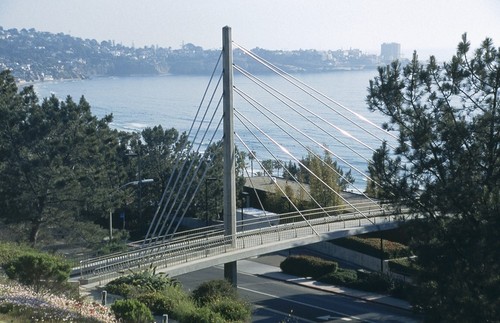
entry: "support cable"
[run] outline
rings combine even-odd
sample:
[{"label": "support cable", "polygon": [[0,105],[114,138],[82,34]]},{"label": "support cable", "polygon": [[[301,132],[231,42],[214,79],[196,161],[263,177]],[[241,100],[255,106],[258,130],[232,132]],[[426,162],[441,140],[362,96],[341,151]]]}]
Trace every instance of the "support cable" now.
[{"label": "support cable", "polygon": [[[310,223],[309,220],[307,220],[303,214],[295,204],[281,187],[281,186],[276,183],[275,184],[276,186],[281,193],[293,207],[296,211],[297,213],[301,215],[302,219],[306,222],[317,235],[319,235]],[[272,174],[270,174],[268,170],[261,164],[260,160],[257,159],[257,161],[261,167],[268,176],[270,178],[272,178]],[[248,147],[238,134],[234,134],[242,143],[248,150]],[[266,148],[266,150],[274,156],[270,150],[263,144],[257,136],[254,137]],[[322,208],[322,207],[311,195],[310,198],[320,207],[318,208]],[[238,114],[236,112],[235,117],[237,118],[241,121],[239,118]],[[303,188],[305,192],[309,194],[306,189],[302,187]]]},{"label": "support cable", "polygon": [[[376,150],[371,147],[355,137],[348,132],[342,129],[301,104],[290,98],[285,95],[263,81],[255,77],[246,71],[240,68],[235,66],[235,68],[268,93],[274,97],[293,111],[322,131],[326,135],[336,141],[349,150],[354,153],[359,157],[369,162],[369,159],[365,157],[341,140],[332,135],[331,133],[316,123],[307,116],[293,107],[275,94],[277,93],[282,96],[295,105],[301,108],[327,124],[332,127],[345,136],[350,138],[362,145],[373,152]],[[262,84],[266,86],[264,88]],[[271,92],[273,91],[276,93]]]},{"label": "support cable", "polygon": [[318,176],[313,172],[303,163],[296,157],[288,151],[285,147],[281,145],[256,125],[250,120],[236,110],[235,113],[242,116],[245,120],[245,121],[249,123],[265,136],[284,152],[293,159],[301,166],[311,175],[313,176],[332,192],[354,209],[358,213],[363,216],[372,223],[374,222],[370,219],[361,211],[358,208],[348,201],[326,183]]},{"label": "support cable", "polygon": [[390,136],[395,139],[398,139],[397,136],[385,130],[365,117],[331,98],[308,85],[276,66],[259,56],[249,50],[234,42],[233,42],[235,46],[242,50],[243,52],[275,73],[281,76],[291,84],[300,89],[319,102],[323,104],[361,130],[375,138],[381,140],[378,136],[369,131],[329,106],[323,100],[319,99],[305,89],[308,89],[319,95],[323,98],[352,114],[362,121]]},{"label": "support cable", "polygon": [[[176,170],[182,158],[177,158],[173,170],[174,170],[170,176],[159,203],[152,220],[144,239],[143,245],[147,243],[151,233],[153,226],[156,228],[155,224],[168,191],[172,180]],[[222,58],[222,50],[219,55],[218,59],[215,65],[208,83],[206,87],[194,118],[187,135],[188,139],[196,122],[197,117],[200,112],[214,77],[219,65]],[[188,140],[184,144],[179,151],[182,154],[188,145],[189,144]],[[216,86],[217,89],[218,83],[220,83],[220,79]]]},{"label": "support cable", "polygon": [[301,146],[307,151],[312,154],[320,160],[325,165],[353,187],[357,191],[362,195],[375,204],[378,204],[370,198],[363,192],[350,183],[344,175],[339,173],[336,169],[325,163],[313,150],[309,148],[302,142],[296,138],[288,131],[280,125],[272,120],[271,119],[268,114],[262,112],[262,110],[258,107],[261,107],[288,126],[292,128],[324,150],[331,154],[345,163],[367,178],[369,180],[375,181],[367,175],[362,172],[353,165],[343,159],[332,151],[326,146],[320,143],[310,136],[272,111],[265,106],[255,100],[239,89],[235,88],[235,91],[265,117],[272,122],[281,130]]},{"label": "support cable", "polygon": [[[337,154],[332,151],[322,144],[319,143],[311,137],[302,131],[292,124],[286,121],[271,110],[267,108],[263,105],[257,102],[247,94],[241,90],[235,87],[235,90],[241,97],[255,108],[259,110],[256,106],[249,101],[250,100],[254,101],[260,106],[264,108],[264,109],[278,118],[283,122],[294,129],[296,131],[329,152],[334,156],[356,171],[362,176],[366,178],[369,178],[365,173]],[[366,161],[368,162],[370,161],[362,156],[357,152],[350,147],[346,146],[347,148],[355,153]],[[320,129],[326,132],[326,131],[310,120],[309,121],[315,126]],[[260,112],[265,116],[265,113]],[[294,137],[290,135],[290,137]]]},{"label": "support cable", "polygon": [[[172,188],[169,186],[166,187],[166,190],[170,188],[170,194],[167,200],[163,205],[160,219],[157,221],[153,235],[154,236],[159,236],[158,230],[159,226],[163,221],[163,225],[161,227],[160,232],[164,229],[165,223],[169,220],[171,213],[169,212],[165,220],[164,218],[167,207],[174,196],[176,196],[174,201],[177,201],[177,195],[181,190],[183,183],[185,179],[181,181],[181,183],[178,189],[176,189],[180,179],[180,174],[186,169],[186,165],[188,160],[187,156],[191,153],[193,146],[191,145],[190,149],[186,153],[186,158],[178,158],[176,165],[178,165],[181,159],[182,159],[182,163],[181,168],[177,167],[173,169],[169,182],[170,184],[171,179],[175,178]],[[215,89],[209,101],[209,105],[205,111],[203,115],[202,119],[199,123],[196,133],[195,138],[197,138],[209,110],[209,106],[212,104],[217,88],[219,87],[222,76],[221,76],[218,81]],[[215,114],[222,99],[221,97],[217,106],[214,111],[212,116],[212,120],[213,120]],[[198,153],[203,142],[203,139],[199,144],[196,153]],[[192,163],[191,163],[187,170],[186,175],[191,171]],[[207,127],[207,129],[210,127],[211,121]]]},{"label": "support cable", "polygon": [[[181,201],[179,204],[175,214],[178,214],[183,207],[182,214],[178,220],[176,225],[172,232],[171,238],[167,241],[171,241],[174,232],[176,233],[180,225],[193,201],[196,196],[199,189],[200,188],[208,170],[211,166],[213,162],[215,152],[208,158],[201,158],[196,168],[199,169],[202,163],[208,161],[208,162],[203,172],[200,180],[197,184],[188,202],[184,206],[184,202],[189,193],[189,190],[197,177],[192,176],[187,188]],[[172,225],[174,223],[173,219],[170,223],[166,233],[170,232]],[[216,130],[212,135],[210,142],[212,142],[217,132]],[[221,118],[217,126],[217,130],[219,129],[223,119]],[[167,235],[165,234],[161,242],[164,242]]]},{"label": "support cable", "polygon": [[[168,211],[166,219],[164,220],[159,232],[158,235],[163,235],[162,233],[164,229],[166,224],[169,220],[176,205],[183,187],[184,187],[186,181],[193,169],[198,169],[199,165],[203,161],[203,157],[196,168],[194,168],[195,158],[191,158],[191,161],[186,172],[185,176],[183,177],[178,190],[172,190],[172,195],[175,195],[174,201],[170,205],[169,211]],[[209,122],[201,140],[195,153],[198,154],[202,146],[205,137],[212,123],[220,105],[222,101],[222,96],[221,96]],[[185,199],[186,195],[190,188],[195,176],[191,176],[191,180],[189,183],[188,187],[184,189],[185,194],[180,203],[173,217],[170,222],[165,234],[169,232],[180,208]],[[211,141],[217,132],[216,130],[212,135]],[[176,180],[180,179],[180,172],[179,172]],[[219,119],[219,125],[223,121]],[[209,145],[212,144],[210,140]],[[165,208],[167,205],[165,203]]]}]

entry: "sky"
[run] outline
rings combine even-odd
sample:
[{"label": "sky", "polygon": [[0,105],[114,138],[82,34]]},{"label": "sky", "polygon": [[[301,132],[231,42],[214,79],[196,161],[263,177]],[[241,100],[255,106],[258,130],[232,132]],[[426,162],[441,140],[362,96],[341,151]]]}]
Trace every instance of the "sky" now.
[{"label": "sky", "polygon": [[466,31],[474,49],[487,37],[492,38],[496,47],[500,47],[500,0],[270,0],[0,0],[0,24],[4,29],[23,28],[56,33],[60,32],[85,39],[112,40],[123,45],[140,47],[154,45],[162,47],[180,48],[183,43],[192,43],[205,49],[221,49],[222,27],[231,26],[233,41],[248,49],[257,47],[273,50],[315,49],[320,50],[331,50],[357,48],[368,54],[380,54],[380,44],[393,42],[400,43],[403,56],[409,59],[415,49],[420,57],[428,58],[432,54],[441,59],[449,59],[454,54],[462,34]]}]

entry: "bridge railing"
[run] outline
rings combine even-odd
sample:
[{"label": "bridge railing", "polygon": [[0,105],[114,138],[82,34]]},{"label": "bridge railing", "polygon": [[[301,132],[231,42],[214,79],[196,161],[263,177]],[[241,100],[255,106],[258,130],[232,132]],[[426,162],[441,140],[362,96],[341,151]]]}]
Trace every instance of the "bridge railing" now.
[{"label": "bridge railing", "polygon": [[[171,240],[168,244],[156,244],[126,252],[80,262],[78,270],[81,279],[90,280],[96,276],[100,281],[112,279],[124,273],[128,270],[139,269],[151,265],[161,268],[166,268],[180,264],[226,253],[232,251],[257,247],[285,240],[299,239],[304,237],[318,235],[340,229],[359,227],[365,225],[381,224],[401,219],[405,214],[407,210],[395,210],[387,208],[375,210],[370,209],[370,213],[345,213],[341,216],[327,216],[313,218],[307,221],[297,221],[291,221],[277,225],[239,232],[233,236],[225,236],[222,231],[217,234],[215,230],[206,235],[202,235],[198,232],[189,238],[184,237]],[[286,218],[295,218],[296,216]]]}]

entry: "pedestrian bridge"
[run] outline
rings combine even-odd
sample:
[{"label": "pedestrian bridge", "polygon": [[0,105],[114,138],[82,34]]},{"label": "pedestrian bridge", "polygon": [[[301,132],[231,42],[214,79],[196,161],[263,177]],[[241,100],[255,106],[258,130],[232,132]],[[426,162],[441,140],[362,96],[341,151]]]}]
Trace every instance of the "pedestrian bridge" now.
[{"label": "pedestrian bridge", "polygon": [[78,278],[81,284],[98,283],[105,283],[122,275],[153,266],[158,271],[165,272],[171,277],[213,266],[287,249],[339,238],[370,232],[393,229],[409,217],[407,210],[399,210],[383,205],[374,206],[372,202],[365,202],[352,205],[305,211],[298,213],[274,214],[269,218],[254,220],[247,220],[238,224],[242,227],[259,227],[255,229],[241,231],[231,236],[225,235],[222,225],[210,226],[195,230],[180,232],[172,236],[159,238],[155,241],[145,244],[141,241],[131,245],[131,251],[118,253],[82,261],[78,267],[73,270],[73,278]]},{"label": "pedestrian bridge", "polygon": [[[406,211],[370,198],[354,182],[350,175],[352,170],[368,183],[380,188],[378,181],[358,166],[370,162],[369,158],[376,150],[373,145],[395,142],[397,137],[356,112],[331,99],[241,46],[237,46],[242,52],[278,76],[285,91],[266,83],[234,63],[230,27],[223,27],[222,65],[215,68],[190,129],[186,135],[189,139],[174,158],[175,162],[144,241],[133,244],[129,251],[82,261],[71,275],[84,283],[106,282],[132,270],[139,270],[152,266],[173,276],[217,265],[224,264],[224,276],[235,285],[237,261],[277,251],[353,235],[394,228],[411,215]],[[266,209],[261,200],[259,190],[278,197],[294,212],[267,215],[256,219],[237,219],[236,174],[247,178],[246,190],[243,195],[258,199],[258,209]],[[224,223],[189,231],[177,231],[189,209],[196,203],[200,203],[201,187],[205,188],[205,210],[208,223],[208,186],[222,188],[222,194],[213,193],[217,218],[221,209]],[[259,182],[253,171],[254,162],[261,171],[264,182]],[[233,84],[233,71],[241,73],[241,86]],[[356,198],[345,197],[347,188],[357,190]],[[245,155],[250,159],[250,175],[245,163]],[[311,209],[304,211],[304,200]],[[344,121],[340,127],[332,122]],[[139,190],[143,181],[139,173]],[[279,170],[285,182],[280,182]],[[366,143],[356,136],[364,136]],[[262,104],[265,98],[271,104]],[[294,98],[297,93],[305,97]],[[337,159],[342,167],[338,170]],[[265,129],[274,129],[272,134]],[[324,206],[340,204],[333,207]]]}]

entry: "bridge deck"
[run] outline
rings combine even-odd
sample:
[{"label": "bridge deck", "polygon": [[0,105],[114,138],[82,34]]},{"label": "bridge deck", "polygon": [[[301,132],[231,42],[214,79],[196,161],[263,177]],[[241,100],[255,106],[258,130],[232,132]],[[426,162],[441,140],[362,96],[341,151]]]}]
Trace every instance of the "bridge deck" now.
[{"label": "bridge deck", "polygon": [[132,270],[138,270],[152,266],[173,276],[209,267],[290,248],[338,238],[370,232],[390,229],[395,227],[409,215],[404,212],[385,209],[370,210],[369,208],[361,212],[345,213],[341,215],[314,218],[314,213],[308,214],[309,219],[302,217],[289,217],[287,223],[239,232],[233,236],[225,236],[222,230],[213,230],[199,231],[195,234],[177,237],[166,242],[158,242],[149,244],[130,251],[82,261],[79,267],[74,269],[73,275],[78,276],[82,284],[99,282],[103,283],[116,278]]}]

